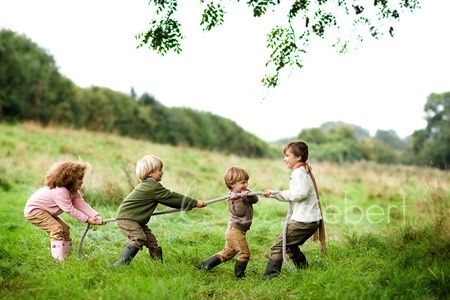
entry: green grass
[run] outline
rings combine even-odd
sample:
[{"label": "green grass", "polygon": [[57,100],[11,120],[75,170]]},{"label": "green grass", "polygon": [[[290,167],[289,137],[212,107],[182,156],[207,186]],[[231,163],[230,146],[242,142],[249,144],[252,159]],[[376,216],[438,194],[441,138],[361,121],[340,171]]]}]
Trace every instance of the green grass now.
[{"label": "green grass", "polygon": [[[225,263],[208,272],[196,270],[194,264],[222,249],[228,216],[225,203],[218,203],[188,212],[153,217],[150,225],[164,251],[164,264],[149,261],[146,250],[139,252],[130,266],[116,269],[112,267],[127,241],[114,222],[89,230],[83,249],[86,257],[78,259],[75,248],[71,257],[60,264],[51,258],[47,234],[25,221],[22,211],[28,197],[41,184],[47,168],[56,160],[82,158],[92,166],[83,191],[86,200],[106,218],[114,217],[118,204],[136,181],[133,175],[134,162],[144,154],[153,153],[161,156],[165,165],[164,185],[173,190],[203,199],[219,197],[227,192],[222,180],[223,171],[231,165],[240,165],[249,171],[251,188],[256,191],[266,187],[285,188],[290,174],[278,160],[263,160],[249,159],[180,147],[173,147],[102,134],[58,128],[42,128],[33,124],[11,125],[0,124],[0,299],[196,299],[201,298],[224,299],[260,299],[361,298],[445,299],[449,297],[450,263],[449,211],[450,203],[450,173],[437,170],[399,166],[385,166],[364,162],[344,165],[312,164],[322,194],[321,201],[326,213],[329,253],[326,257],[320,254],[318,243],[308,242],[302,247],[310,263],[309,269],[290,273],[284,267],[281,276],[268,281],[261,280],[270,246],[280,232],[287,206],[283,203],[261,198],[255,206],[255,217],[248,239],[252,255],[245,280],[234,279],[232,262]],[[67,216],[62,215],[70,226],[76,249],[85,225]],[[369,207],[374,207],[372,219],[367,215]],[[404,210],[388,208],[405,204]]]}]

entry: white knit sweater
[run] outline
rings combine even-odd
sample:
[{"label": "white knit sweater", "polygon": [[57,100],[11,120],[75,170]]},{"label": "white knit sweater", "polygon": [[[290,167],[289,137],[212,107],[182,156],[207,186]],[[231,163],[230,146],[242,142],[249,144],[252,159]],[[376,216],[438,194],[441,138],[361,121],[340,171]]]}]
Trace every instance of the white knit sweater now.
[{"label": "white knit sweater", "polygon": [[274,196],[275,199],[286,202],[292,202],[293,208],[293,212],[290,220],[294,221],[307,223],[316,222],[322,219],[317,197],[311,177],[302,166],[293,170],[291,174],[289,185],[289,189],[285,190]]}]

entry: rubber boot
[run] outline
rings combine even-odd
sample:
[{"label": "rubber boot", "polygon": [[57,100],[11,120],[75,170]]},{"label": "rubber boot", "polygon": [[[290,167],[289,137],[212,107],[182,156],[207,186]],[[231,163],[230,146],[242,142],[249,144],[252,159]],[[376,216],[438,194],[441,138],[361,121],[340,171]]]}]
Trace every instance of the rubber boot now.
[{"label": "rubber boot", "polygon": [[138,252],[139,250],[138,248],[134,248],[129,243],[124,249],[119,259],[115,264],[114,266],[117,267],[124,265],[128,265],[132,260]]},{"label": "rubber boot", "polygon": [[218,265],[222,262],[217,254],[216,254],[209,257],[205,260],[202,262],[197,264],[196,267],[198,269],[203,269],[210,270]]},{"label": "rubber boot", "polygon": [[245,272],[248,262],[241,262],[237,260],[236,260],[235,264],[234,273],[237,278],[241,278],[245,277]]},{"label": "rubber boot", "polygon": [[163,255],[162,248],[160,247],[155,248],[157,249],[148,249],[149,251],[150,259],[153,260],[158,260],[162,262],[163,260]]},{"label": "rubber boot", "polygon": [[66,257],[64,245],[65,241],[61,240],[51,240],[51,253],[54,258],[60,261],[63,261],[65,258]]},{"label": "rubber boot", "polygon": [[283,261],[278,261],[270,259],[269,259],[267,264],[265,272],[262,279],[265,280],[266,280],[272,277],[279,276],[277,275],[281,272],[282,262]]},{"label": "rubber boot", "polygon": [[291,257],[292,260],[297,269],[304,269],[308,267],[308,263],[307,260],[305,256],[302,252],[299,252],[297,253]]},{"label": "rubber boot", "polygon": [[72,241],[64,241],[64,245],[63,243],[65,256],[66,257],[70,256],[72,249]]}]

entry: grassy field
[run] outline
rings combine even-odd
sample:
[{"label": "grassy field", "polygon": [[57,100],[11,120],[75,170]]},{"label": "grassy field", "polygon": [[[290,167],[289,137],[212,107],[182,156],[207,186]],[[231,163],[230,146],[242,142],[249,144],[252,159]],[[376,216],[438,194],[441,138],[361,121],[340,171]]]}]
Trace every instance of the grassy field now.
[{"label": "grassy field", "polygon": [[[22,211],[28,196],[42,184],[44,173],[53,162],[63,159],[82,159],[92,165],[83,189],[84,198],[105,218],[113,218],[119,203],[136,182],[133,163],[144,154],[153,153],[163,158],[165,173],[162,183],[169,189],[206,200],[225,195],[227,191],[222,180],[223,170],[232,165],[242,166],[250,172],[250,187],[254,192],[265,188],[284,189],[287,185],[290,173],[279,160],[249,159],[180,147],[165,146],[106,134],[57,128],[43,128],[34,124],[0,125],[0,299],[196,299],[201,298],[224,299],[257,299],[366,298],[444,299],[450,297],[450,228],[449,221],[450,199],[450,173],[430,168],[381,165],[366,162],[340,165],[314,162],[314,153],[309,154],[318,183],[327,226],[329,255],[321,256],[318,243],[308,241],[302,248],[311,263],[309,269],[290,273],[285,268],[280,276],[268,281],[261,280],[270,246],[280,232],[287,208],[287,204],[263,198],[255,206],[255,218],[248,239],[252,255],[245,280],[235,280],[233,273],[234,263],[230,262],[221,265],[210,272],[197,271],[194,264],[223,248],[227,216],[225,202],[218,203],[188,212],[154,217],[149,223],[164,251],[164,264],[149,262],[147,251],[140,251],[129,267],[112,268],[127,241],[114,222],[93,228],[87,236],[83,250],[87,257],[80,259],[74,254],[62,264],[53,260],[49,250],[49,239],[46,234],[27,222]],[[70,224],[75,247],[79,241],[85,225],[64,215],[64,219]]]}]

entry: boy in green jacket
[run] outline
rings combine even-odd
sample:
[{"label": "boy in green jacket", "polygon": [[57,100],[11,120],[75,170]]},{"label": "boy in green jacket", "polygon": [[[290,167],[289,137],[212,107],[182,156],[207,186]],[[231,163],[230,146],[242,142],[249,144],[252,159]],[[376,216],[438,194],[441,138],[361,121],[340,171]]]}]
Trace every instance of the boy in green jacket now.
[{"label": "boy in green jacket", "polygon": [[200,208],[205,207],[207,203],[201,200],[196,200],[169,190],[162,186],[160,182],[163,174],[162,170],[163,166],[161,159],[153,155],[147,155],[137,161],[136,168],[136,174],[140,182],[126,198],[122,202],[119,207],[116,219],[119,227],[128,238],[129,242],[123,251],[115,266],[119,266],[130,263],[139,250],[144,246],[148,248],[151,259],[162,260],[162,251],[158,244],[157,239],[147,225],[159,202],[160,203],[173,208],[190,209],[195,207]]}]

